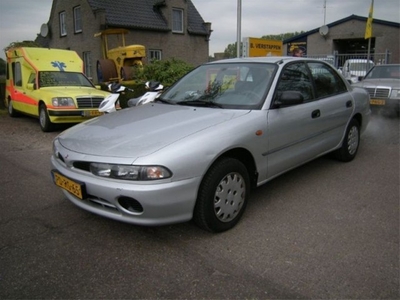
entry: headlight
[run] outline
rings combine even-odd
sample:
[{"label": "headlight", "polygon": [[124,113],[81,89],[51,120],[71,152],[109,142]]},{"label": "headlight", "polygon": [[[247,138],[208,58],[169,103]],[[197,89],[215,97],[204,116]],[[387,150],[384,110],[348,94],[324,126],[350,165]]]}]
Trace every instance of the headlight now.
[{"label": "headlight", "polygon": [[400,99],[400,90],[398,89],[392,89],[390,97],[392,99]]},{"label": "headlight", "polygon": [[75,107],[75,105],[73,99],[70,97],[56,97],[52,98],[52,105],[55,107],[62,107],[71,106]]},{"label": "headlight", "polygon": [[93,174],[97,176],[117,179],[130,180],[134,180],[138,181],[143,180],[155,180],[168,178],[172,176],[172,174],[167,168],[160,166],[143,166],[121,165],[112,164],[96,163],[90,163],[90,169]]}]

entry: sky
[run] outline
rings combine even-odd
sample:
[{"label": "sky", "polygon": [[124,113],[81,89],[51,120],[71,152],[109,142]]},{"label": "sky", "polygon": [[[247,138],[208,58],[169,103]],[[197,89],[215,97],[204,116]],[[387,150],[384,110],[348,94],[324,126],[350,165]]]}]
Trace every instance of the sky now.
[{"label": "sky", "polygon": [[[241,29],[240,34],[241,38],[250,37],[259,38],[263,36],[291,32],[312,30],[347,17],[353,14],[364,17],[368,16],[371,0],[241,0]],[[52,0],[0,0],[0,57],[5,59],[3,49],[13,42],[20,42],[26,40],[34,40],[39,32],[42,24],[48,22],[51,10]],[[236,42],[238,34],[238,0],[191,0],[206,23],[211,21],[212,31],[209,47],[211,57],[216,52],[223,52],[228,45]],[[373,18],[400,23],[400,0],[374,0],[374,7]]]}]

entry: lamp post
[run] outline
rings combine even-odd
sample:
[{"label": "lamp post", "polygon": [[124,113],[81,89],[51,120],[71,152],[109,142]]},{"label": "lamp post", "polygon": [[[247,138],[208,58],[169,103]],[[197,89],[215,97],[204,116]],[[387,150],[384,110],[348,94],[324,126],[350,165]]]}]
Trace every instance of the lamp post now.
[{"label": "lamp post", "polygon": [[242,5],[241,0],[237,0],[237,56],[239,59],[240,55],[241,35],[241,19]]}]

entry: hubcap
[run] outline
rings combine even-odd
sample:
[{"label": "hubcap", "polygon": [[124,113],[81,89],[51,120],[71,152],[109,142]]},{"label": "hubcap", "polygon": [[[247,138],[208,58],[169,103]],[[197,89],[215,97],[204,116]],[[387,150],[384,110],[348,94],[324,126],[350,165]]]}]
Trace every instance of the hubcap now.
[{"label": "hubcap", "polygon": [[215,214],[220,221],[225,222],[229,222],[233,220],[238,214],[242,208],[245,200],[246,192],[246,187],[243,178],[240,174],[236,173],[230,173],[224,177],[218,185],[215,193],[214,200],[214,210]]},{"label": "hubcap", "polygon": [[355,126],[353,126],[350,130],[348,136],[348,148],[349,154],[354,155],[357,149],[359,142],[358,128]]}]

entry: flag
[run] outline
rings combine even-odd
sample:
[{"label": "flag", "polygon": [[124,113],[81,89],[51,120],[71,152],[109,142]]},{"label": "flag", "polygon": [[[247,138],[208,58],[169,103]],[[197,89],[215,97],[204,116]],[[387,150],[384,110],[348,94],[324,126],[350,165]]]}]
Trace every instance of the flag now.
[{"label": "flag", "polygon": [[366,26],[365,35],[365,39],[368,39],[372,37],[372,30],[373,12],[373,3],[374,1],[372,0],[370,8],[367,22]]}]

